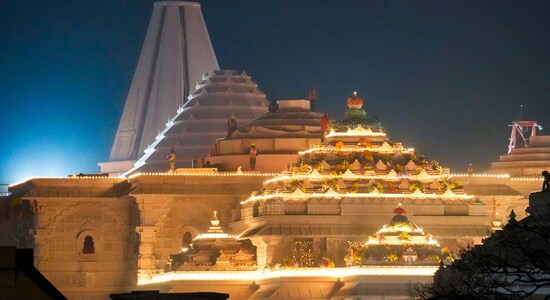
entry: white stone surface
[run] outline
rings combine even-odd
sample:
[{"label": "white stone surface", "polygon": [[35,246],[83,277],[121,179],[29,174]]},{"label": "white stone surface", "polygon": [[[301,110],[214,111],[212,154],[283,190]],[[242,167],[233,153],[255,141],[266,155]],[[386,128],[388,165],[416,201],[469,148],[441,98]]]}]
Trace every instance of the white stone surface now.
[{"label": "white stone surface", "polygon": [[137,160],[148,145],[154,141],[158,131],[163,129],[168,119],[174,116],[177,109],[186,101],[188,96],[195,90],[195,86],[201,79],[202,74],[219,68],[204,21],[199,4],[183,2],[160,2],[155,4],[141,53],[132,82],[110,155],[110,161]]}]

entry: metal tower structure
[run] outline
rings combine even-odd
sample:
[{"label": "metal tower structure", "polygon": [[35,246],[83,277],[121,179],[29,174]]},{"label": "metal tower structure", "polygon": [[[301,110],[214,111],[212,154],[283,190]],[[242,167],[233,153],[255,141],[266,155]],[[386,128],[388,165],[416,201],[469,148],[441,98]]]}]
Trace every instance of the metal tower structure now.
[{"label": "metal tower structure", "polygon": [[[507,154],[510,154],[515,147],[516,147],[518,136],[523,140],[524,147],[528,147],[530,138],[537,135],[537,129],[542,131],[542,126],[535,121],[513,121],[509,127],[512,127],[511,134],[509,141],[508,151]],[[530,129],[530,134],[528,137],[527,135]]]}]

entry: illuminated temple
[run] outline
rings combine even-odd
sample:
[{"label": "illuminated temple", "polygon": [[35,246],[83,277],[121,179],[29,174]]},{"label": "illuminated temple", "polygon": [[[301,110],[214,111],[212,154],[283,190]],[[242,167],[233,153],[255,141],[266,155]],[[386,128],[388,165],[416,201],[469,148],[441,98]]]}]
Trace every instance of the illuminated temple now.
[{"label": "illuminated temple", "polygon": [[[512,178],[508,175],[456,174],[388,137],[380,123],[371,121],[358,103],[363,100],[352,95],[347,114],[342,120],[333,120],[321,143],[319,123],[313,121],[322,114],[312,112],[302,100],[282,100],[278,111],[269,112],[239,129],[232,138],[220,137],[209,149],[222,149],[221,143],[235,143],[237,151],[217,150],[203,159],[214,161],[219,168],[183,168],[178,171],[153,173],[137,172],[127,177],[34,178],[10,186],[11,195],[0,200],[4,217],[0,229],[2,243],[34,249],[36,267],[70,299],[105,299],[109,293],[141,289],[158,289],[165,292],[213,291],[229,293],[232,299],[337,299],[348,297],[392,296],[406,298],[409,282],[430,282],[438,261],[453,257],[460,248],[479,242],[502,225],[503,217],[512,209],[521,213],[527,199],[521,191],[538,188],[539,178]],[[259,141],[258,171],[247,171],[243,154],[250,141]],[[287,151],[275,151],[269,143],[286,140]],[[376,243],[394,243],[390,252],[376,251]],[[399,228],[410,228],[411,232],[389,232],[390,227]]]},{"label": "illuminated temple", "polygon": [[[34,266],[69,299],[108,299],[109,294],[140,290],[158,290],[171,293],[204,291],[227,293],[234,299],[407,299],[410,283],[430,283],[440,261],[446,263],[454,259],[461,249],[478,243],[505,224],[504,218],[514,209],[518,219],[524,217],[528,194],[540,187],[541,177],[509,174],[457,174],[390,137],[380,122],[370,117],[363,100],[356,93],[340,103],[349,107],[343,117],[330,120],[330,126],[323,132],[320,123],[323,114],[311,110],[309,100],[297,99],[268,102],[267,97],[245,71],[219,70],[198,4],[174,1],[156,3],[144,45],[108,162],[99,163],[103,174],[57,178],[31,178],[9,186],[10,195],[0,197],[0,244],[34,249]],[[516,151],[501,161],[546,160],[548,141],[542,138],[532,144],[535,149]],[[258,153],[255,171],[250,170],[248,147],[256,145]],[[173,147],[177,155],[175,171],[169,171],[168,155]],[[233,114],[239,125],[230,135],[226,121]]]}]

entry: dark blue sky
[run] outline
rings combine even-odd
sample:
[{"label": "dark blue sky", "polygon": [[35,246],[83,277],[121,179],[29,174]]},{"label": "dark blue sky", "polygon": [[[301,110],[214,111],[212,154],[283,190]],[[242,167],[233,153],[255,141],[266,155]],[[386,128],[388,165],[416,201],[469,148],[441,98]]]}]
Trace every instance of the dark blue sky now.
[{"label": "dark blue sky", "polygon": [[[346,97],[356,89],[365,100],[365,109],[380,118],[392,139],[399,140],[456,171],[464,170],[468,162],[473,162],[478,170],[486,169],[506,151],[510,120],[519,116],[519,105],[524,104],[524,118],[537,120],[550,131],[550,1],[201,1],[202,9],[221,68],[246,70],[270,99],[306,97],[310,86],[318,86],[320,110],[329,111],[332,118],[339,118],[344,113]],[[65,175],[71,173],[98,171],[96,163],[107,159],[151,14],[153,1],[35,1],[5,0],[0,3],[0,102],[1,106],[0,131],[0,183],[10,183],[31,176]]]}]

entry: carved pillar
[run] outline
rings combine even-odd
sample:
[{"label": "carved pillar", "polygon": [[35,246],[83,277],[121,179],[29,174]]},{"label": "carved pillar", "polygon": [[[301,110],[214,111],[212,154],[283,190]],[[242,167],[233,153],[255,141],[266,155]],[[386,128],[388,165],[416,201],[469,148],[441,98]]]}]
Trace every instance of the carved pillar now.
[{"label": "carved pillar", "polygon": [[155,236],[158,229],[156,226],[141,226],[136,228],[136,230],[140,235],[139,255],[138,266],[138,279],[146,278],[152,273],[157,273],[156,260],[154,253],[154,246]]},{"label": "carved pillar", "polygon": [[257,247],[256,255],[258,267],[265,267],[271,264],[275,253],[277,249],[277,245],[282,241],[282,237],[268,236],[262,237],[251,237],[252,244]]},{"label": "carved pillar", "polygon": [[313,244],[314,253],[314,257],[318,260],[323,257],[327,256],[327,245],[326,238],[322,237],[317,237],[319,238],[314,238],[313,240],[314,246]]},{"label": "carved pillar", "polygon": [[267,245],[264,241],[262,237],[252,237],[251,240],[252,244],[256,247],[256,254],[257,266],[260,267],[265,267],[267,263]]}]

